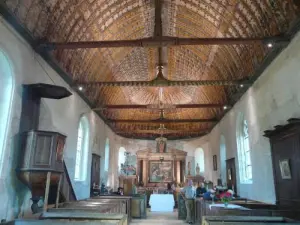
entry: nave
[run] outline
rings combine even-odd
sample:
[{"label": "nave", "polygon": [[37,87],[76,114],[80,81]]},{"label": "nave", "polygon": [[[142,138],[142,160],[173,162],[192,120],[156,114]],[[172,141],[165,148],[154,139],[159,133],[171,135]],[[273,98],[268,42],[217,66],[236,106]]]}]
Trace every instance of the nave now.
[{"label": "nave", "polygon": [[300,0],[66,0],[0,0],[0,224],[42,224],[46,225],[79,224],[204,224],[278,224],[287,223],[298,224],[300,217]]}]

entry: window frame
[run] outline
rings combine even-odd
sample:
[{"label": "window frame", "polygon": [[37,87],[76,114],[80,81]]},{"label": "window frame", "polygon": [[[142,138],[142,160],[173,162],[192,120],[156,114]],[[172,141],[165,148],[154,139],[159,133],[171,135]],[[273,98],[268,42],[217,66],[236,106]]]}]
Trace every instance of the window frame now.
[{"label": "window frame", "polygon": [[110,147],[109,138],[106,138],[105,145],[105,154],[104,161],[105,159],[104,164],[104,171],[107,172],[108,172],[109,168],[110,151]]},{"label": "window frame", "polygon": [[[79,121],[77,132],[76,154],[75,163],[74,180],[77,181],[81,182],[86,180],[87,176],[87,170],[89,147],[89,123],[88,119],[84,116],[82,116]],[[80,144],[80,148],[79,150],[79,146]]]},{"label": "window frame", "polygon": [[118,158],[119,156],[118,161],[118,170],[120,174],[121,172],[121,163],[122,165],[121,159],[124,159],[122,160],[125,165],[126,156],[125,158],[125,153],[127,152],[125,148],[124,147],[120,147],[119,149],[119,153]]},{"label": "window frame", "polygon": [[246,118],[245,120],[243,116],[240,116],[237,126],[237,141],[238,159],[239,171],[240,179],[240,183],[245,184],[252,184],[253,182],[253,169],[251,155],[250,139],[249,134],[249,128]]},{"label": "window frame", "polygon": [[[9,98],[6,103],[7,105],[7,110],[6,115],[4,121],[6,121],[6,123],[3,127],[3,131],[2,136],[3,134],[3,140],[1,145],[0,143],[0,178],[3,177],[4,161],[5,156],[7,152],[8,135],[10,131],[10,127],[12,115],[12,106],[14,97],[15,85],[15,80],[13,64],[12,63],[9,56],[0,47],[0,53],[6,61],[7,62],[4,62],[9,69],[7,73],[5,73],[9,78],[10,86],[8,91],[6,91],[10,93],[6,94],[10,97]],[[1,118],[2,117],[2,113],[0,113]],[[1,62],[0,65],[2,64]]]}]

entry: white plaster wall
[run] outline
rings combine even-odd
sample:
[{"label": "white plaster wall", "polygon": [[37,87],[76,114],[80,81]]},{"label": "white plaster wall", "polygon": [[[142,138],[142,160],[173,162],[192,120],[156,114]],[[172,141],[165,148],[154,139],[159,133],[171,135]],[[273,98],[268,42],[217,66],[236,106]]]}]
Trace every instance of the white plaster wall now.
[{"label": "white plaster wall", "polygon": [[[63,86],[70,90],[73,95],[65,99],[59,100],[55,100],[43,99],[41,106],[40,124],[39,129],[55,131],[59,132],[67,136],[66,146],[64,154],[64,159],[78,199],[89,197],[90,187],[90,178],[91,156],[92,152],[101,155],[101,175],[103,175],[104,167],[104,153],[105,141],[108,136],[110,140],[111,155],[110,159],[113,164],[116,160],[114,155],[117,137],[88,106],[62,79],[50,66],[39,57],[23,39],[19,37],[9,25],[0,16],[0,48],[10,59],[13,71],[15,86],[12,105],[11,116],[7,145],[4,154],[4,163],[2,172],[0,176],[0,198],[2,203],[0,206],[0,219],[5,219],[10,220],[17,217],[28,216],[31,214],[31,194],[28,188],[21,183],[17,178],[15,174],[16,162],[19,152],[16,146],[17,143],[16,138],[19,128],[21,109],[22,84],[37,83],[48,83]],[[87,179],[83,182],[74,182],[74,175],[75,159],[76,153],[77,131],[79,119],[83,115],[88,117],[90,128],[90,149],[88,154]],[[109,173],[114,176],[114,167],[111,167]],[[110,184],[114,186],[114,180]]]},{"label": "white plaster wall", "polygon": [[[210,135],[211,154],[217,154],[219,157],[220,139],[222,133],[226,141],[226,155],[227,159],[235,157],[237,160],[236,128],[237,113],[243,113],[248,123],[250,140],[251,157],[253,168],[253,184],[241,184],[238,181],[238,192],[242,197],[246,197],[257,200],[271,203],[275,203],[275,193],[273,179],[272,165],[269,140],[263,136],[263,132],[268,129],[272,129],[276,125],[282,125],[287,123],[286,120],[292,117],[300,118],[300,91],[299,87],[300,83],[300,35],[298,34],[291,43],[272,63],[255,83],[244,95],[240,100],[227,114],[222,120],[213,130]],[[238,164],[236,159],[236,167],[238,170]]]}]

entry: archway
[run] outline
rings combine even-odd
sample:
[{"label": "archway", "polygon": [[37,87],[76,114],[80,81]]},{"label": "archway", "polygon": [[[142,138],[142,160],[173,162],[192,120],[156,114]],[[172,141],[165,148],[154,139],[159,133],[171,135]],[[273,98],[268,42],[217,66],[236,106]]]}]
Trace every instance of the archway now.
[{"label": "archway", "polygon": [[202,174],[202,176],[205,171],[204,153],[204,150],[203,149],[199,147],[199,149],[198,147],[195,151],[195,164],[197,167],[197,163],[199,165],[200,169],[200,174]]}]

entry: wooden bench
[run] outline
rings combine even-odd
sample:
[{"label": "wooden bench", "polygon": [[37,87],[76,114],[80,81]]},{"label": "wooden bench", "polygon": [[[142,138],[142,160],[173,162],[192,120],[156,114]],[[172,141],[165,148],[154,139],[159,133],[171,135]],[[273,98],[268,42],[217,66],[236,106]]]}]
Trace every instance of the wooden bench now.
[{"label": "wooden bench", "polygon": [[98,210],[98,212],[105,213],[117,213],[126,214],[126,206],[124,205],[122,205],[118,202],[91,202],[81,201],[78,201],[74,202],[67,202],[59,205],[59,208],[63,208],[82,209],[91,209]]},{"label": "wooden bench", "polygon": [[[13,221],[5,223],[1,223],[1,225],[66,225],[66,221],[64,220],[43,220],[45,221],[37,220],[16,220],[14,221]],[[104,221],[99,222],[98,220],[94,221],[78,221],[74,220],[76,221],[68,221],[67,224],[70,225],[117,225],[121,224],[117,221],[110,222]]]},{"label": "wooden bench", "polygon": [[131,196],[107,195],[100,195],[102,196],[97,196],[92,198],[86,199],[83,201],[94,202],[111,202],[118,201],[123,205],[125,209],[125,213],[126,213],[128,217],[128,221],[130,222],[132,217],[131,214],[131,204],[132,198]]},{"label": "wooden bench", "polygon": [[203,219],[202,225],[214,225],[229,224],[233,224],[237,225],[242,224],[240,225],[253,224],[257,224],[255,225],[261,224],[265,224],[267,223],[268,225],[273,224],[281,224],[285,223],[294,224],[300,224],[290,219],[289,219],[282,217],[271,217],[243,216],[204,216]]},{"label": "wooden bench", "polygon": [[101,223],[99,224],[105,223],[109,223],[121,225],[128,225],[127,216],[124,214],[116,214],[110,213],[112,214],[106,214],[95,212],[85,211],[81,211],[83,212],[48,212],[42,213],[41,217],[40,215],[40,220],[55,220],[76,221],[81,221],[81,222],[85,221],[96,222],[96,221]]},{"label": "wooden bench", "polygon": [[[274,205],[267,204],[254,201],[243,201],[239,200],[233,201],[230,203],[242,206],[242,208],[238,209],[233,209],[214,207],[210,209],[209,205],[213,202],[204,200],[197,199],[195,203],[195,221],[201,224],[203,216],[231,216],[229,215],[236,216],[267,216],[272,217],[270,216],[284,217],[294,219],[300,219],[300,210],[294,209],[281,209]],[[216,202],[219,203],[221,202]]]}]

